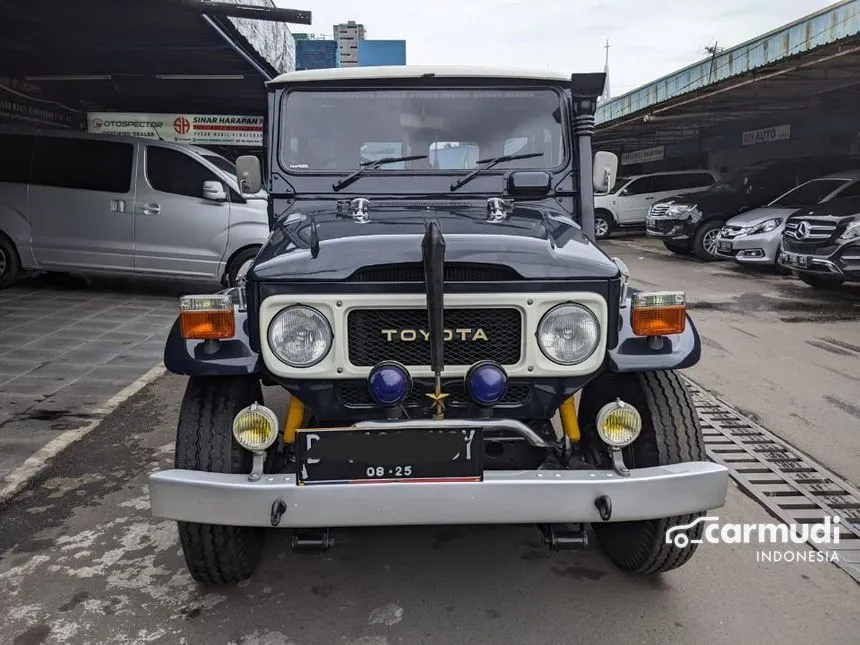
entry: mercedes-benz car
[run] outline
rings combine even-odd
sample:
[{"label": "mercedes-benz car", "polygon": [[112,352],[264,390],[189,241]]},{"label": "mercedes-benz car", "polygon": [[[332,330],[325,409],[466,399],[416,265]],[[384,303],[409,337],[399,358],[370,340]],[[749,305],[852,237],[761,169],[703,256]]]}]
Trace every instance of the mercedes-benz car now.
[{"label": "mercedes-benz car", "polygon": [[782,239],[782,246],[778,260],[781,265],[791,270],[805,283],[816,288],[836,287],[845,282],[860,282],[860,197],[854,196],[824,203],[788,217]]},{"label": "mercedes-benz car", "polygon": [[[265,183],[270,199],[271,234],[238,287],[218,293],[184,295],[163,356],[168,370],[189,377],[177,421],[175,467],[150,475],[151,513],[176,522],[190,575],[203,584],[233,583],[251,576],[260,558],[266,529],[289,530],[293,549],[330,548],[334,530],[357,526],[481,524],[535,524],[551,549],[581,549],[593,535],[613,563],[627,571],[653,575],[689,561],[702,528],[694,519],[725,502],[728,470],[706,458],[701,427],[681,370],[699,362],[702,347],[682,290],[636,291],[624,263],[597,248],[594,231],[594,190],[611,190],[618,164],[616,155],[591,149],[596,104],[606,76],[503,69],[396,66],[303,71],[286,74],[269,83],[265,182],[256,156],[236,160],[244,191],[255,192]],[[665,541],[667,529],[688,523],[686,547]],[[284,408],[264,399],[263,385],[290,395]]]},{"label": "mercedes-benz car", "polygon": [[796,211],[834,200],[860,195],[860,170],[855,169],[813,179],[785,193],[766,206],[748,211],[732,218],[723,226],[717,238],[717,254],[733,259],[742,264],[758,264],[773,265],[777,263],[782,236],[787,219]]}]

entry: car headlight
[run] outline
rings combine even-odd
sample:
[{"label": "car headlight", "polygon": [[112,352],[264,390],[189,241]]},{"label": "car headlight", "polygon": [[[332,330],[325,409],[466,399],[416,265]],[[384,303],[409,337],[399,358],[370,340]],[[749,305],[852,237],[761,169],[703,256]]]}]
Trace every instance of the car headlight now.
[{"label": "car headlight", "polygon": [[842,234],[839,239],[844,240],[849,240],[853,239],[860,238],[860,221],[854,222],[848,225],[846,229]]},{"label": "car headlight", "polygon": [[748,229],[746,234],[754,234],[770,232],[781,226],[783,222],[783,218],[772,218]]},{"label": "car headlight", "polygon": [[687,219],[692,211],[692,209],[689,205],[677,204],[669,207],[665,213],[669,216],[685,216],[683,217],[679,217],[679,219]]},{"label": "car headlight", "polygon": [[553,362],[562,365],[572,365],[580,363],[593,354],[600,342],[600,327],[596,316],[586,307],[576,304],[562,304],[554,307],[544,315],[538,326],[536,335],[539,347],[544,355]]},{"label": "car headlight", "polygon": [[296,305],[288,307],[276,315],[269,326],[268,337],[269,345],[275,355],[283,362],[293,367],[310,367],[322,361],[330,350],[334,334],[326,317],[317,310],[306,306]]}]

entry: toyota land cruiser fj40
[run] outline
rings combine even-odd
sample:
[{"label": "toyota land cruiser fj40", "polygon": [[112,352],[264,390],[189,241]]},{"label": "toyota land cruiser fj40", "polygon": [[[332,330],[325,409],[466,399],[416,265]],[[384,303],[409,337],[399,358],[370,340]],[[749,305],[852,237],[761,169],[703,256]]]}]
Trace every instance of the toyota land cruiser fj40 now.
[{"label": "toyota land cruiser fj40", "polygon": [[[236,164],[246,193],[268,189],[271,234],[239,286],[218,293],[184,296],[164,351],[169,371],[189,377],[178,417],[174,468],[150,475],[151,513],[175,521],[191,575],[202,584],[233,583],[253,575],[268,526],[290,529],[293,548],[325,549],[332,543],[331,530],[339,527],[458,524],[536,524],[551,549],[586,548],[592,535],[613,563],[630,572],[657,573],[680,566],[692,556],[703,523],[695,522],[683,549],[665,540],[666,529],[687,524],[726,501],[727,469],[706,459],[701,431],[689,392],[676,371],[697,363],[701,345],[681,291],[635,292],[624,264],[600,250],[594,240],[594,190],[611,190],[618,157],[591,149],[596,102],[605,82],[604,74],[559,74],[500,69],[402,67],[319,70],[288,73],[269,83],[264,182],[258,158],[242,156]],[[266,407],[262,386],[286,389],[281,409]]]}]

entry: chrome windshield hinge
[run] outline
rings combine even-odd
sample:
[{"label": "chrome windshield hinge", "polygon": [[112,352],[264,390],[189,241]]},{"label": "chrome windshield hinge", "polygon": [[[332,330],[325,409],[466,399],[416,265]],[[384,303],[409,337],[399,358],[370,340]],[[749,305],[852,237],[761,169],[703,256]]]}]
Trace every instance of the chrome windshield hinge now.
[{"label": "chrome windshield hinge", "polygon": [[367,223],[371,221],[368,214],[370,201],[366,198],[360,197],[351,200],[350,205],[350,215],[353,220],[359,223]]},{"label": "chrome windshield hinge", "polygon": [[629,269],[623,261],[616,257],[611,258],[621,273],[620,285],[619,304],[620,308],[624,308],[626,307],[630,275]]},{"label": "chrome windshield hinge", "polygon": [[512,200],[505,200],[501,198],[496,197],[487,199],[487,221],[493,223],[502,222],[507,220],[511,213],[513,202]]}]

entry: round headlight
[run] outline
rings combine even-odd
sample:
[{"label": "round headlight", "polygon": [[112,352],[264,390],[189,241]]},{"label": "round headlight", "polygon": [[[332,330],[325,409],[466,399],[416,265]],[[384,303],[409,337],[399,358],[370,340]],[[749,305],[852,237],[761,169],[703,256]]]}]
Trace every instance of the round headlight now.
[{"label": "round headlight", "polygon": [[283,362],[293,367],[309,367],[315,365],[325,358],[331,348],[333,337],[331,326],[323,314],[310,307],[296,305],[285,309],[275,316],[269,327],[268,338],[270,347],[275,355]]},{"label": "round headlight", "polygon": [[235,439],[243,448],[253,452],[263,451],[269,448],[277,439],[279,426],[277,417],[271,409],[254,403],[238,413],[234,419],[232,431]]},{"label": "round headlight", "polygon": [[545,356],[555,363],[563,365],[573,365],[581,362],[593,354],[600,342],[600,327],[596,316],[586,307],[575,304],[563,304],[553,308],[545,314],[538,325],[537,334],[538,345]]},{"label": "round headlight", "polygon": [[642,427],[641,417],[636,408],[622,401],[618,400],[607,404],[598,411],[596,422],[596,428],[601,439],[609,446],[615,448],[622,448],[632,443],[640,434]]}]

